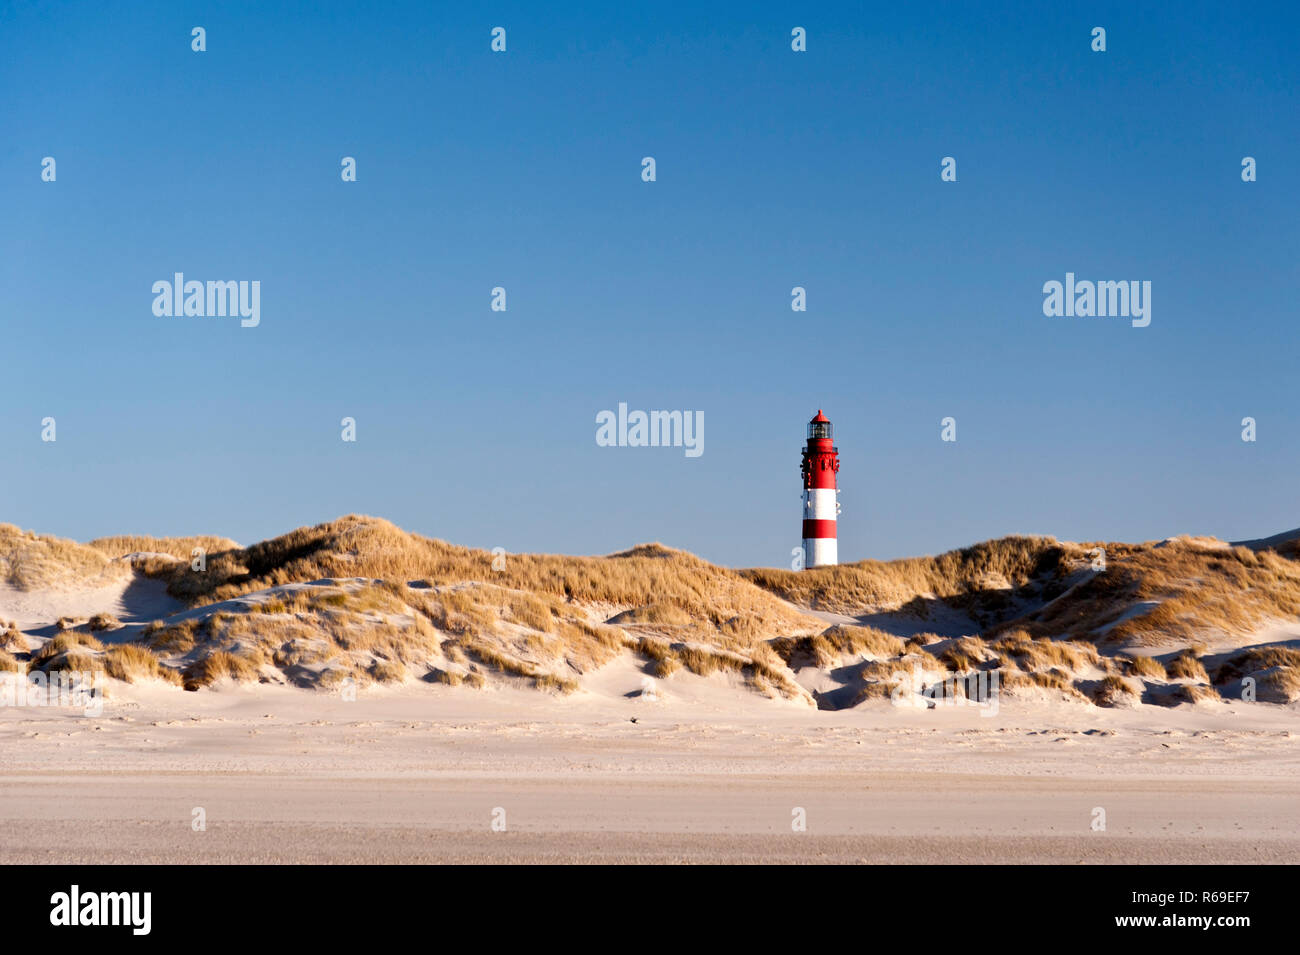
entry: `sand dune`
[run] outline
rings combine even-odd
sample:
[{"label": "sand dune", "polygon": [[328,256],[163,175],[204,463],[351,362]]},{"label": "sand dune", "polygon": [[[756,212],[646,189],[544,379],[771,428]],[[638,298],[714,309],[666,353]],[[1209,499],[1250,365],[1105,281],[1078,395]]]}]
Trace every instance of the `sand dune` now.
[{"label": "sand dune", "polygon": [[[929,684],[965,674],[998,672],[1005,694],[1107,705],[1219,705],[1251,692],[1268,703],[1300,700],[1300,565],[1285,534],[1248,548],[1200,537],[1139,544],[1065,544],[1050,538],[1009,538],[930,558],[863,563],[800,573],[767,570],[731,571],[657,544],[601,558],[512,555],[505,559],[409,534],[378,518],[349,517],[243,548],[221,538],[111,538],[82,545],[0,527],[0,622],[11,621],[7,667],[51,671],[101,665],[124,680],[162,678],[191,690],[229,680],[331,691],[380,685],[529,686],[546,692],[581,693],[600,669],[624,657],[640,666],[646,678],[671,683],[679,673],[730,674],[739,692],[806,706],[839,709],[878,702],[895,694],[899,674],[920,671]],[[190,560],[195,547],[214,547],[197,571]]]},{"label": "sand dune", "polygon": [[[1300,750],[1295,746],[1300,630],[1300,579],[1295,552],[1197,539],[1105,546],[1106,568],[1098,570],[1095,545],[1013,537],[940,556],[806,572],[732,571],[656,544],[597,559],[515,554],[496,567],[490,555],[407,534],[379,519],[350,517],[244,548],[219,538],[117,538],[85,545],[0,528],[0,676],[29,682],[87,668],[109,674],[101,713],[66,706],[0,706],[0,862],[496,861],[1285,862],[1299,859]],[[996,674],[998,692],[992,700],[964,680]],[[193,570],[194,547],[203,547],[207,566]]]}]

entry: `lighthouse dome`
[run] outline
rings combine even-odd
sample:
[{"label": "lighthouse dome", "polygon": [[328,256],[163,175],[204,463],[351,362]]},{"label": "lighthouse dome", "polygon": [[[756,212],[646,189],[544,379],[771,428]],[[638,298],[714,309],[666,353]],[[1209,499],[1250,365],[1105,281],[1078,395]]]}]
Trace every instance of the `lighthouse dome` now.
[{"label": "lighthouse dome", "polygon": [[809,439],[831,439],[833,436],[833,427],[830,421],[824,414],[820,408],[817,414],[809,423],[808,434]]}]

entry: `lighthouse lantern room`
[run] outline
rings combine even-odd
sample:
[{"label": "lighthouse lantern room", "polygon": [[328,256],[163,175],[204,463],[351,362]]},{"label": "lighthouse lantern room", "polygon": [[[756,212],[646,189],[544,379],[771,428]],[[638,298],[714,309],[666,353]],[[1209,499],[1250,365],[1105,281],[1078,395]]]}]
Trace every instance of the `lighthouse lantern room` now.
[{"label": "lighthouse lantern room", "polygon": [[837,475],[839,468],[838,450],[833,444],[833,425],[820,409],[817,414],[808,424],[807,444],[802,454],[801,472],[803,477],[803,510],[802,533],[805,568],[835,565],[837,561],[836,523],[839,510],[837,499]]}]

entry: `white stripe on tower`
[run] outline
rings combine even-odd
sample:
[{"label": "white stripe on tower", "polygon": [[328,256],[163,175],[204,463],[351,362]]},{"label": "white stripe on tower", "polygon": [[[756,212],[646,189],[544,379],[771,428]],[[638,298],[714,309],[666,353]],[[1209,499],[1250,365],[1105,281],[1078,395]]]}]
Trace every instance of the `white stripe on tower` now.
[{"label": "white stripe on tower", "polygon": [[837,538],[817,538],[803,540],[806,566],[811,567],[832,566],[837,564]]},{"label": "white stripe on tower", "polygon": [[837,493],[834,488],[814,488],[805,490],[805,517],[809,519],[835,521],[837,517],[836,511]]}]

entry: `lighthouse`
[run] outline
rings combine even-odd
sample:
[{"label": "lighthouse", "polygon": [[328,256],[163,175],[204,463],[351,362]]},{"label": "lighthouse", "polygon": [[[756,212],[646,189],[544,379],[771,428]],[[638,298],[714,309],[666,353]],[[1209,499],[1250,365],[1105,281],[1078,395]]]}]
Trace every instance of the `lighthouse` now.
[{"label": "lighthouse", "polygon": [[838,449],[833,446],[833,426],[819,408],[817,415],[809,422],[806,448],[802,452],[801,472],[803,479],[803,510],[802,533],[805,568],[837,565],[837,548],[836,525],[839,508],[837,500],[837,473],[839,469]]}]

